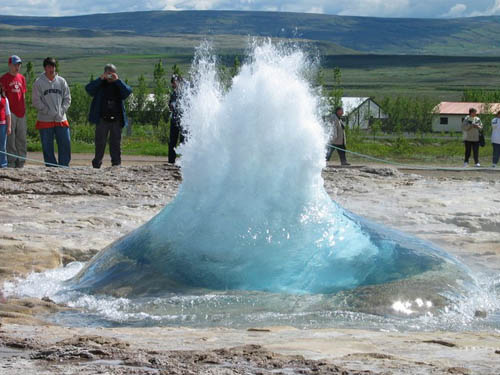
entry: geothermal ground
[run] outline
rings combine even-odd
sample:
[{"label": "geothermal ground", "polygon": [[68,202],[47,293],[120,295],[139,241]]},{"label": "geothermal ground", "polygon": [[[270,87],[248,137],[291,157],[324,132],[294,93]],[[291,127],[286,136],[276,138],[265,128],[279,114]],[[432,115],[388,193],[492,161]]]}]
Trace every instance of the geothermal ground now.
[{"label": "geothermal ground", "polygon": [[[70,328],[47,323],[46,315],[66,309],[48,300],[6,298],[0,297],[0,374],[6,374],[233,374],[500,374],[500,331],[476,332],[389,332],[371,330],[321,329],[300,330],[292,327],[270,327],[241,330],[222,327],[201,329],[177,327],[161,328]],[[0,284],[12,278],[57,267],[76,260],[86,261],[107,245],[151,218],[174,197],[181,180],[179,169],[167,164],[144,165],[156,160],[143,161],[139,165],[95,170],[85,166],[63,170],[30,165],[21,170],[0,169]],[[405,171],[374,166],[337,169],[331,165],[324,170],[325,186],[331,197],[354,213],[432,241],[463,260],[473,270],[494,277],[500,274],[500,175],[499,171]],[[486,312],[478,311],[477,319],[484,319]]]}]

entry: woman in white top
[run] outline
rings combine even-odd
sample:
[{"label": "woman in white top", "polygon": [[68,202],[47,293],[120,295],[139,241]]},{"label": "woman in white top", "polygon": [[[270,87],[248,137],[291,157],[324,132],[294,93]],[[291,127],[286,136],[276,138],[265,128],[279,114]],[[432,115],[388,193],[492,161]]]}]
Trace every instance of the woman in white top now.
[{"label": "woman in white top", "polygon": [[493,156],[492,167],[496,167],[498,162],[500,158],[500,111],[498,111],[495,118],[492,121],[492,134],[491,138],[493,149]]}]

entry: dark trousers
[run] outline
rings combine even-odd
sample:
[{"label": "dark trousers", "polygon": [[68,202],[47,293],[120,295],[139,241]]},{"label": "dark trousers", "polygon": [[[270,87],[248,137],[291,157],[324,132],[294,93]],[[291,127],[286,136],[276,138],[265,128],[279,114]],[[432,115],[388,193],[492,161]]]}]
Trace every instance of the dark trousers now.
[{"label": "dark trousers", "polygon": [[175,151],[175,147],[177,147],[178,141],[180,137],[180,143],[184,143],[184,135],[180,126],[178,122],[176,121],[171,121],[170,130],[169,144],[168,157],[168,162],[171,163],[175,163],[175,160],[177,156]]},{"label": "dark trousers", "polygon": [[[70,131],[69,127],[55,126],[56,127],[39,129],[40,138],[41,142],[44,160],[47,167],[56,167],[57,165],[64,166],[69,166],[71,158],[71,144]],[[54,152],[54,140],[55,138],[58,148],[58,160],[56,160]]]},{"label": "dark trousers", "polygon": [[500,158],[500,144],[498,143],[492,143],[493,149],[493,160],[492,158],[493,164],[497,164]]},{"label": "dark trousers", "polygon": [[474,142],[472,141],[464,141],[465,147],[465,155],[464,162],[468,163],[471,154],[471,150],[472,150],[475,164],[479,164],[479,141]]},{"label": "dark trousers", "polygon": [[95,129],[95,156],[92,162],[93,168],[100,168],[105,151],[107,141],[109,136],[109,149],[111,158],[111,162],[113,166],[121,165],[121,145],[122,123],[120,119],[110,121],[101,119]]},{"label": "dark trousers", "polygon": [[343,164],[347,163],[346,156],[346,151],[345,153],[346,148],[345,144],[341,144],[343,145],[333,145],[337,147],[338,148],[335,149],[331,147],[330,146],[327,153],[326,160],[329,161],[331,157],[331,156],[335,150],[338,152],[341,163],[342,164]]}]

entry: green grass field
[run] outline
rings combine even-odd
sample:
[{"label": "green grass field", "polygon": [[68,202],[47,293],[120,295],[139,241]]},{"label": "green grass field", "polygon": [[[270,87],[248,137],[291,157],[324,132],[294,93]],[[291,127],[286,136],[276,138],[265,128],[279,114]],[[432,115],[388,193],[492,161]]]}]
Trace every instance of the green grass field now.
[{"label": "green grass field", "polygon": [[[427,165],[447,167],[462,167],[464,152],[464,146],[460,136],[449,138],[433,137],[428,135],[424,138],[402,139],[391,137],[374,139],[368,135],[358,135],[348,139],[347,150],[390,162],[387,164],[398,163],[412,165]],[[161,156],[166,157],[168,153],[168,145],[160,142],[150,135],[142,133],[140,136],[124,136],[122,140],[122,153],[128,155],[138,155]],[[94,143],[72,140],[72,153],[94,153]],[[491,165],[492,155],[492,146],[488,139],[485,147],[480,148],[480,161],[482,165],[487,167]],[[382,163],[353,154],[348,153],[348,160],[355,164]],[[39,140],[31,139],[28,145],[28,152],[41,152],[41,146]],[[339,160],[336,151],[331,158],[332,163]],[[91,125],[78,125],[93,127]]]},{"label": "green grass field", "polygon": [[[371,55],[361,54],[330,43],[299,41],[314,56],[319,55],[324,82],[327,88],[332,84],[334,67],[341,67],[344,96],[372,96],[377,100],[386,96],[403,95],[414,97],[425,96],[438,100],[459,100],[465,88],[497,89],[500,57],[398,55]],[[140,36],[124,33],[98,32],[82,35],[73,31],[59,31],[41,35],[39,29],[24,28],[20,34],[18,29],[9,28],[10,32],[2,36],[2,48],[0,52],[0,61],[6,61],[10,54],[19,54],[25,62],[31,61],[34,65],[36,75],[42,72],[41,60],[48,55],[56,56],[60,61],[60,74],[65,77],[70,85],[87,83],[91,75],[98,76],[106,63],[111,62],[117,65],[121,78],[126,79],[132,86],[136,86],[140,75],[145,75],[147,83],[152,86],[154,64],[161,60],[167,70],[176,63],[186,73],[189,69],[195,49],[205,39],[201,35]],[[404,144],[396,144],[394,140],[374,141],[367,137],[350,143],[349,149],[399,162],[456,165],[462,160],[463,146],[460,140],[412,140]],[[234,35],[215,35],[210,37],[221,62],[230,68],[236,55],[243,61],[249,41],[249,37]],[[124,137],[123,149],[126,154],[167,155],[168,147],[144,134],[135,134],[134,137]],[[73,152],[93,152],[92,130],[82,125],[73,124],[74,139]],[[491,145],[481,149],[482,158],[491,159]],[[30,142],[30,151],[39,151],[39,144],[36,140]]]},{"label": "green grass field", "polygon": [[[100,74],[104,65],[109,62],[116,63],[120,76],[135,86],[140,75],[144,74],[147,82],[152,83],[153,65],[161,59],[167,68],[176,64],[186,73],[189,69],[196,47],[206,39],[212,42],[215,51],[226,66],[231,66],[236,55],[243,61],[249,44],[249,37],[238,35],[212,35],[208,36],[189,34],[161,36],[151,36],[112,32],[95,32],[83,35],[67,29],[57,29],[42,33],[40,29],[27,27],[1,26],[2,37],[0,55],[0,61],[6,61],[9,55],[16,54],[33,63],[37,74],[42,72],[42,60],[47,56],[56,56],[60,61],[60,74],[66,78],[70,84],[87,82],[91,74],[95,76]],[[498,85],[498,74],[500,66],[500,57],[478,56],[375,55],[362,54],[325,41],[294,40],[315,56],[319,56],[326,86],[332,85],[333,68],[340,67],[342,71],[342,84],[345,96],[371,96],[377,98],[390,95],[423,95],[451,101],[459,99],[464,88],[496,89]]]}]

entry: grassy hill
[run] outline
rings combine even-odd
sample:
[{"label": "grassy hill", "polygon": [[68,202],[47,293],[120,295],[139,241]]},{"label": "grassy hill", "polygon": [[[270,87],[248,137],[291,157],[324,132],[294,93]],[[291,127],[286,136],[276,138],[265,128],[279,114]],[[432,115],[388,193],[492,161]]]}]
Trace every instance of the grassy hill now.
[{"label": "grassy hill", "polygon": [[185,72],[189,69],[196,46],[206,39],[211,41],[222,65],[231,68],[235,56],[244,61],[249,35],[271,36],[276,40],[293,40],[320,59],[325,85],[330,86],[333,81],[333,68],[340,67],[342,71],[342,83],[345,95],[382,97],[386,95],[423,95],[448,100],[459,99],[464,88],[496,89],[498,85],[498,72],[500,65],[500,47],[497,36],[500,18],[481,18],[450,20],[410,20],[349,17],[288,13],[244,12],[140,12],[68,17],[26,17],[0,16],[0,67],[10,54],[19,54],[25,62],[32,61],[37,74],[42,72],[41,62],[46,55],[59,58],[61,73],[71,84],[88,82],[90,75],[99,75],[105,63],[114,62],[122,75],[135,87],[141,74],[152,88],[153,67],[160,59],[168,70],[175,63]]},{"label": "grassy hill", "polygon": [[0,24],[6,25],[80,29],[79,33],[118,32],[146,36],[193,35],[204,36],[208,35],[261,36],[277,38],[295,38],[329,43],[360,52],[383,54],[494,55],[500,55],[500,45],[497,40],[500,33],[500,17],[483,17],[452,19],[404,19],[340,16],[313,14],[272,12],[210,11],[150,11],[144,12],[102,14],[67,17],[34,17],[0,16]]}]

